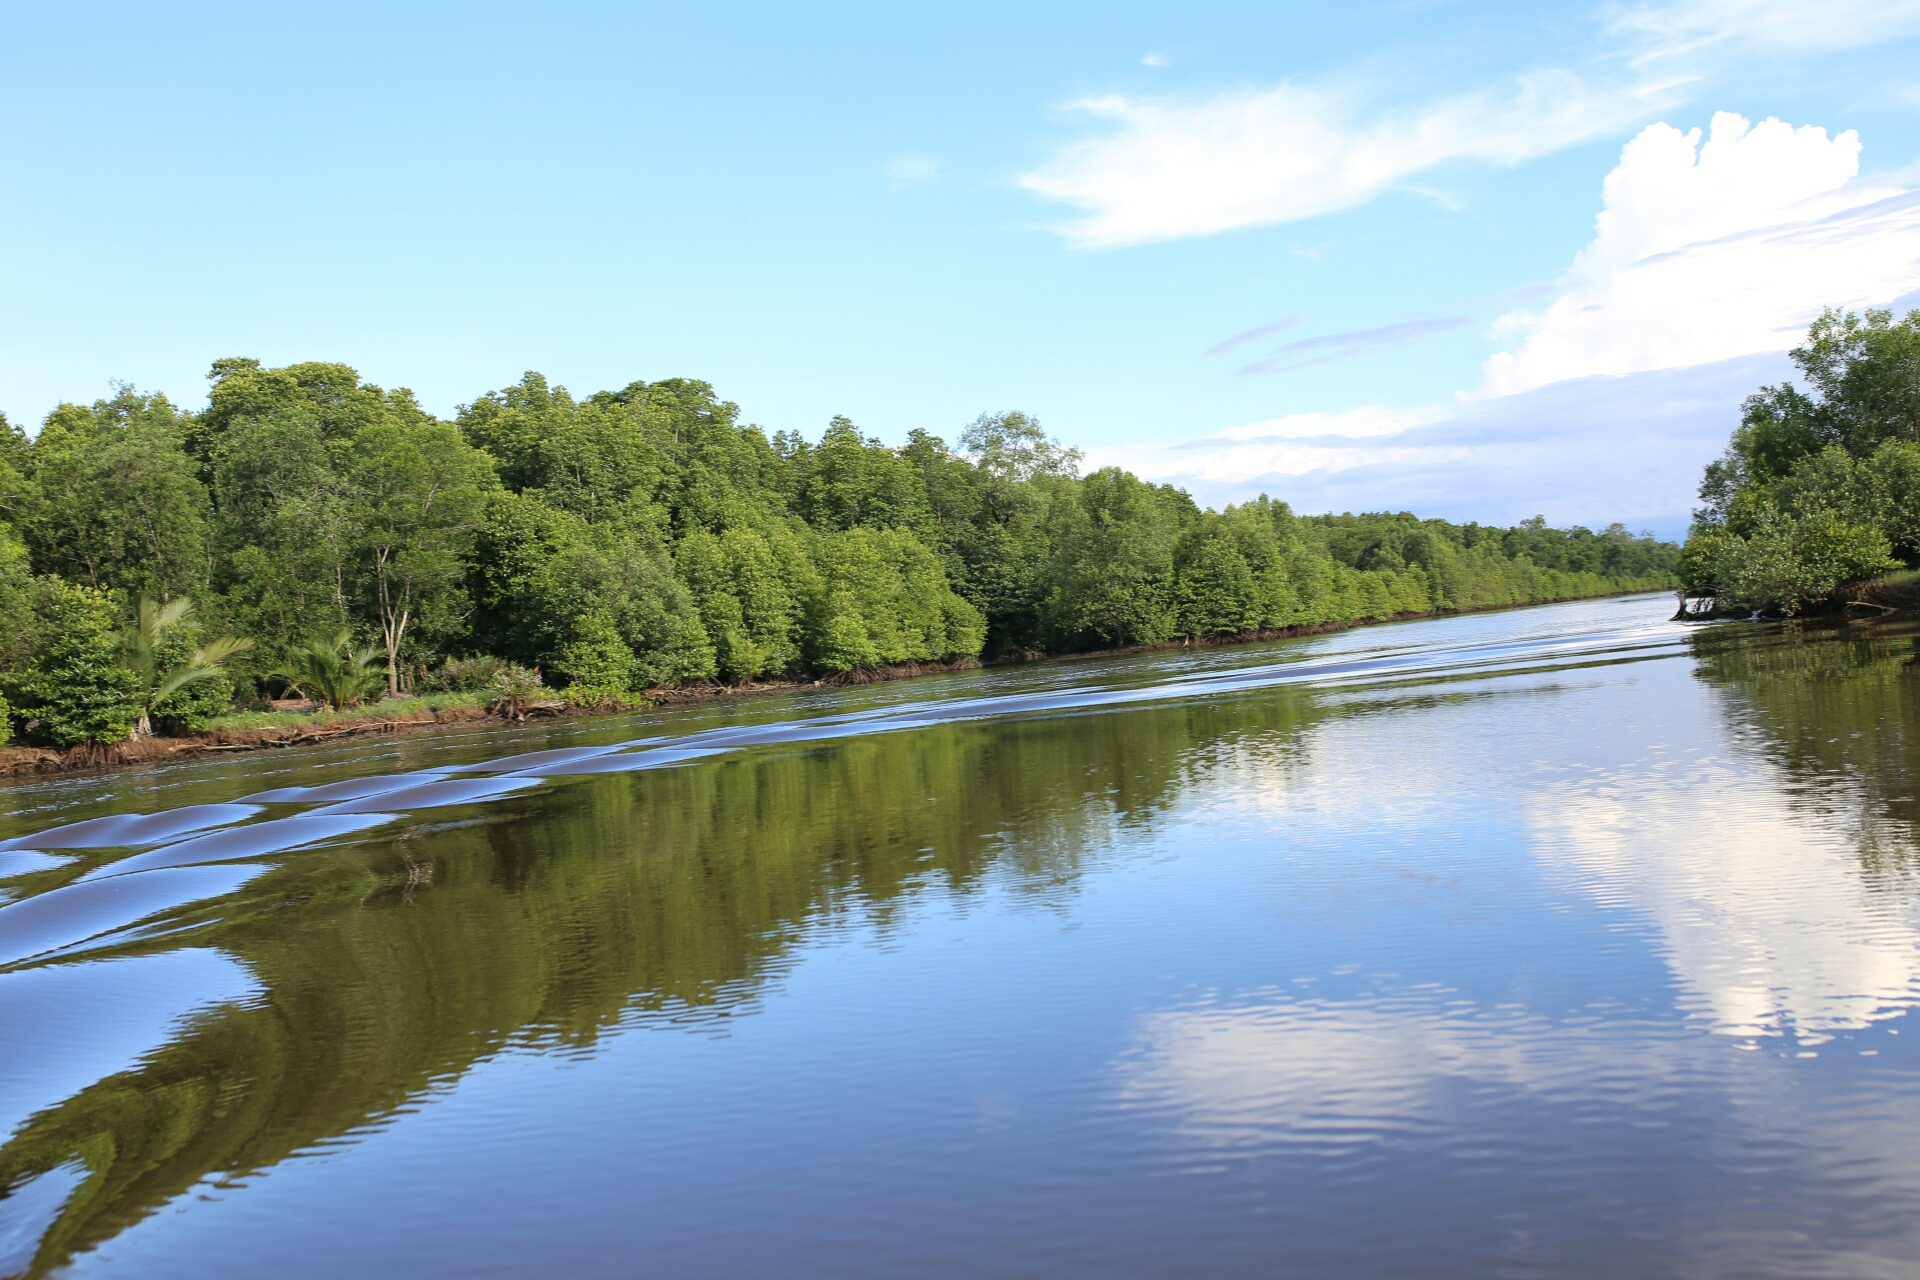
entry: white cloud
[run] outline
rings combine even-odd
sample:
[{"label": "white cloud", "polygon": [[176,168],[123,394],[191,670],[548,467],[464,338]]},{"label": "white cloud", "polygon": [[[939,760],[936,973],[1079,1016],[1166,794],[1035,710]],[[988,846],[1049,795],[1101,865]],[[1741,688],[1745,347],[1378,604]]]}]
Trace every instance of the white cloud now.
[{"label": "white cloud", "polygon": [[939,175],[941,162],[939,158],[917,154],[910,154],[893,158],[887,165],[887,176],[890,189],[897,190],[934,181]]},{"label": "white cloud", "polygon": [[[1243,501],[1265,491],[1305,511],[1401,508],[1448,518],[1506,522],[1539,512],[1556,523],[1604,524],[1616,519],[1672,537],[1684,532],[1702,465],[1722,449],[1745,396],[1758,386],[1793,376],[1785,356],[1823,306],[1910,305],[1920,296],[1920,194],[1887,179],[1858,179],[1859,138],[1722,113],[1705,136],[1654,124],[1630,142],[1606,182],[1594,239],[1543,297],[1546,306],[1511,312],[1498,323],[1516,346],[1487,360],[1481,388],[1450,405],[1290,416],[1191,439],[1091,449],[1090,463],[1124,465],[1144,476],[1184,486],[1210,505]],[[1233,336],[1214,350],[1225,352],[1279,332],[1279,323]],[[1278,357],[1318,358],[1318,348],[1292,343]]]},{"label": "white cloud", "polygon": [[1333,413],[1305,413],[1233,427],[1204,438],[1176,443],[1094,447],[1087,450],[1087,467],[1121,466],[1150,479],[1176,479],[1193,487],[1216,488],[1260,477],[1299,475],[1318,470],[1337,470],[1386,460],[1418,465],[1432,460],[1430,449],[1387,443],[1403,435],[1408,428],[1444,416],[1444,409],[1390,410],[1378,406]]},{"label": "white cloud", "polygon": [[1673,538],[1685,530],[1702,466],[1721,451],[1746,393],[1792,372],[1783,355],[1766,353],[1693,368],[1567,381],[1513,396],[1405,410],[1370,407],[1335,413],[1301,414],[1231,428],[1193,440],[1089,448],[1088,466],[1122,465],[1145,477],[1180,485],[1211,506],[1243,501],[1265,492],[1304,512],[1393,509],[1459,520],[1508,523],[1540,512],[1555,524],[1582,523],[1596,528],[1617,520]]},{"label": "white cloud", "polygon": [[1608,29],[1613,34],[1646,41],[1650,46],[1642,59],[1690,54],[1712,45],[1741,43],[1795,50],[1850,48],[1882,40],[1920,27],[1920,0],[1679,0],[1675,3],[1618,6],[1609,14]]},{"label": "white cloud", "polygon": [[1149,53],[1140,59],[1141,64],[1150,67],[1163,68],[1169,65],[1169,59],[1165,54],[1157,53]]},{"label": "white cloud", "polygon": [[[1529,807],[1539,847],[1558,850],[1595,898],[1614,906],[1631,903],[1658,924],[1667,961],[1680,982],[1690,1014],[1723,1035],[1774,1035],[1793,1029],[1803,1046],[1902,1012],[1920,1002],[1920,924],[1906,904],[1878,897],[1860,875],[1858,835],[1840,821],[1803,822],[1783,803],[1791,778],[1756,787],[1736,769],[1701,767],[1691,776],[1654,775],[1635,780],[1633,805],[1573,787]],[[1712,840],[1694,838],[1711,829]]]},{"label": "white cloud", "polygon": [[1623,127],[1650,105],[1640,89],[1592,88],[1567,71],[1541,71],[1517,78],[1509,90],[1470,93],[1401,112],[1374,111],[1358,92],[1291,84],[1192,103],[1111,95],[1074,103],[1079,110],[1117,125],[1113,132],[1075,144],[1019,181],[1024,188],[1087,211],[1061,229],[1079,246],[1109,247],[1302,219],[1362,204],[1402,180],[1444,162],[1464,159],[1508,166]]},{"label": "white cloud", "polygon": [[1830,138],[1824,129],[1767,120],[1756,126],[1731,113],[1718,113],[1706,138],[1662,124],[1650,125],[1626,145],[1619,164],[1606,178],[1596,234],[1558,283],[1558,296],[1542,313],[1514,312],[1502,318],[1498,330],[1525,336],[1516,349],[1491,356],[1484,369],[1484,390],[1506,395],[1565,379],[1695,365],[1793,347],[1822,306],[1882,305],[1920,285],[1920,194],[1882,181],[1855,180],[1861,143],[1852,130]]}]

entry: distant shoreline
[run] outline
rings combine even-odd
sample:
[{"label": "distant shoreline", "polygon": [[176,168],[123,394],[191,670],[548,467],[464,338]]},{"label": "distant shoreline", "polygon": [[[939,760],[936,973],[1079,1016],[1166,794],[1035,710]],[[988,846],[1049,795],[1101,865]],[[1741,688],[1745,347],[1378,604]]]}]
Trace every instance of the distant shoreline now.
[{"label": "distant shoreline", "polygon": [[773,680],[730,685],[712,681],[651,689],[635,694],[633,704],[619,708],[573,706],[558,700],[534,704],[519,718],[496,715],[477,695],[473,702],[424,707],[401,715],[377,716],[378,703],[364,714],[315,719],[309,725],[217,730],[177,737],[155,737],[109,744],[85,744],[63,751],[47,748],[0,747],[0,784],[64,775],[112,771],[257,750],[283,750],[360,738],[390,738],[455,728],[502,727],[532,721],[630,715],[653,706],[686,705],[810,689],[857,686],[988,667],[1112,657],[1185,648],[1221,647],[1333,633],[1362,627],[1655,593],[1670,589],[1660,586],[1456,609],[1411,612],[1349,621],[1329,621],[1284,628],[1212,635],[1067,653],[1010,655],[984,662],[970,658],[947,662],[911,662],[856,669],[811,680]]}]

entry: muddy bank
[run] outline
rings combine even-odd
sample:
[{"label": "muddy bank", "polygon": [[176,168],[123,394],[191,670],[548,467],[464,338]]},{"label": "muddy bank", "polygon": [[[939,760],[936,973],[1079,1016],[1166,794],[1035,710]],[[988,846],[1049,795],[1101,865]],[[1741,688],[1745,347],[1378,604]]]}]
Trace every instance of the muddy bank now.
[{"label": "muddy bank", "polygon": [[[505,724],[543,718],[570,718],[630,713],[653,705],[680,705],[815,688],[854,686],[981,668],[982,661],[970,658],[947,662],[907,662],[829,674],[818,679],[758,681],[732,685],[714,681],[648,689],[622,705],[578,706],[556,700],[530,703],[511,715],[478,704],[420,710],[409,715],[330,723],[216,731],[181,737],[158,737],[108,744],[89,743],[65,750],[24,747],[0,748],[0,780],[155,764],[231,752],[290,748],[356,737],[401,735],[490,722]],[[1492,612],[1564,603],[1545,600],[1458,610],[1407,612],[1388,617],[1223,634],[1068,654],[1014,653],[993,658],[987,665],[1115,656],[1180,648],[1235,645],[1332,633],[1365,626],[1468,613]]]},{"label": "muddy bank", "polygon": [[506,724],[538,719],[571,718],[628,713],[654,705],[678,705],[811,688],[860,685],[981,667],[977,659],[964,659],[953,662],[904,663],[837,673],[810,681],[767,681],[730,685],[715,681],[649,689],[620,704],[577,706],[561,700],[535,701],[512,713],[477,704],[423,709],[407,715],[249,729],[218,730],[180,737],[153,737],[110,744],[88,743],[68,749],[21,747],[0,748],[0,780],[161,763],[209,755],[335,742],[346,738],[408,734],[455,726],[471,727],[482,722]]},{"label": "muddy bank", "polygon": [[213,731],[182,737],[154,737],[108,744],[88,743],[66,749],[20,747],[0,748],[0,776],[15,777],[154,763],[203,755],[327,742],[349,737],[396,733],[497,718],[484,706],[467,706],[424,710],[405,716],[371,718],[340,723]]}]

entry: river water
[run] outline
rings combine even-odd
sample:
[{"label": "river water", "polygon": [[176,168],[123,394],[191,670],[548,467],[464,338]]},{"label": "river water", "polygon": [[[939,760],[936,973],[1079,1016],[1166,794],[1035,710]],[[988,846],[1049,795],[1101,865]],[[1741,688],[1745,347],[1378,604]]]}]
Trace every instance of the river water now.
[{"label": "river water", "polygon": [[1831,631],[1671,623],[1672,596],[1644,596],[1385,626],[1270,644],[1058,662],[601,719],[223,759],[0,789],[0,1275],[255,1276],[1914,1276],[1920,1257],[1920,882],[1916,852],[1917,632],[1888,624]]}]

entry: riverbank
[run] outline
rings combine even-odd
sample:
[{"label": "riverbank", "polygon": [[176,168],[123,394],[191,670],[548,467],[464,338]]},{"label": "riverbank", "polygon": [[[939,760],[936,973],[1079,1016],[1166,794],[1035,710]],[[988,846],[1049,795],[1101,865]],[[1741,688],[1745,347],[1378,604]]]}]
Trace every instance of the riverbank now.
[{"label": "riverbank", "polygon": [[[178,737],[155,737],[108,744],[88,743],[66,750],[25,747],[0,747],[0,781],[156,764],[234,752],[295,748],[361,737],[394,736],[496,723],[627,714],[655,705],[681,705],[816,688],[869,684],[981,668],[981,661],[969,658],[948,662],[912,662],[856,669],[815,679],[754,681],[731,685],[713,681],[647,689],[625,703],[577,705],[558,699],[532,702],[511,715],[493,709],[491,693],[446,694],[407,698],[343,712],[247,712],[226,717],[205,732]],[[1389,616],[1200,637],[1063,654],[1025,653],[994,658],[993,665],[1117,656],[1182,648],[1246,644],[1332,633],[1360,627],[1431,618],[1539,607],[1583,599],[1606,599],[1660,589],[1642,587],[1626,591],[1459,609],[1404,612]]]},{"label": "riverbank", "polygon": [[[1797,615],[1800,620],[1855,621],[1920,610],[1920,569],[1898,571],[1875,578],[1840,584],[1827,597],[1814,602]],[[1689,602],[1712,598],[1706,591],[1692,595],[1682,594],[1681,605],[1673,620],[1696,622],[1745,619],[1754,616],[1754,611],[1745,607],[1726,606],[1695,612],[1688,612]],[[1762,608],[1758,614],[1762,620],[1777,620],[1779,615]]]},{"label": "riverbank", "polygon": [[811,680],[758,681],[732,685],[711,681],[645,690],[621,701],[574,704],[562,699],[533,701],[512,712],[497,710],[491,693],[447,694],[401,699],[343,712],[242,712],[226,717],[204,732],[176,737],[151,737],[108,744],[88,743],[65,750],[29,747],[0,747],[0,780],[153,764],[231,752],[290,748],[362,737],[400,735],[490,722],[504,725],[534,720],[629,714],[655,705],[681,705],[802,689],[866,684],[979,668],[978,659],[963,659],[951,662],[906,663],[859,669]]}]

